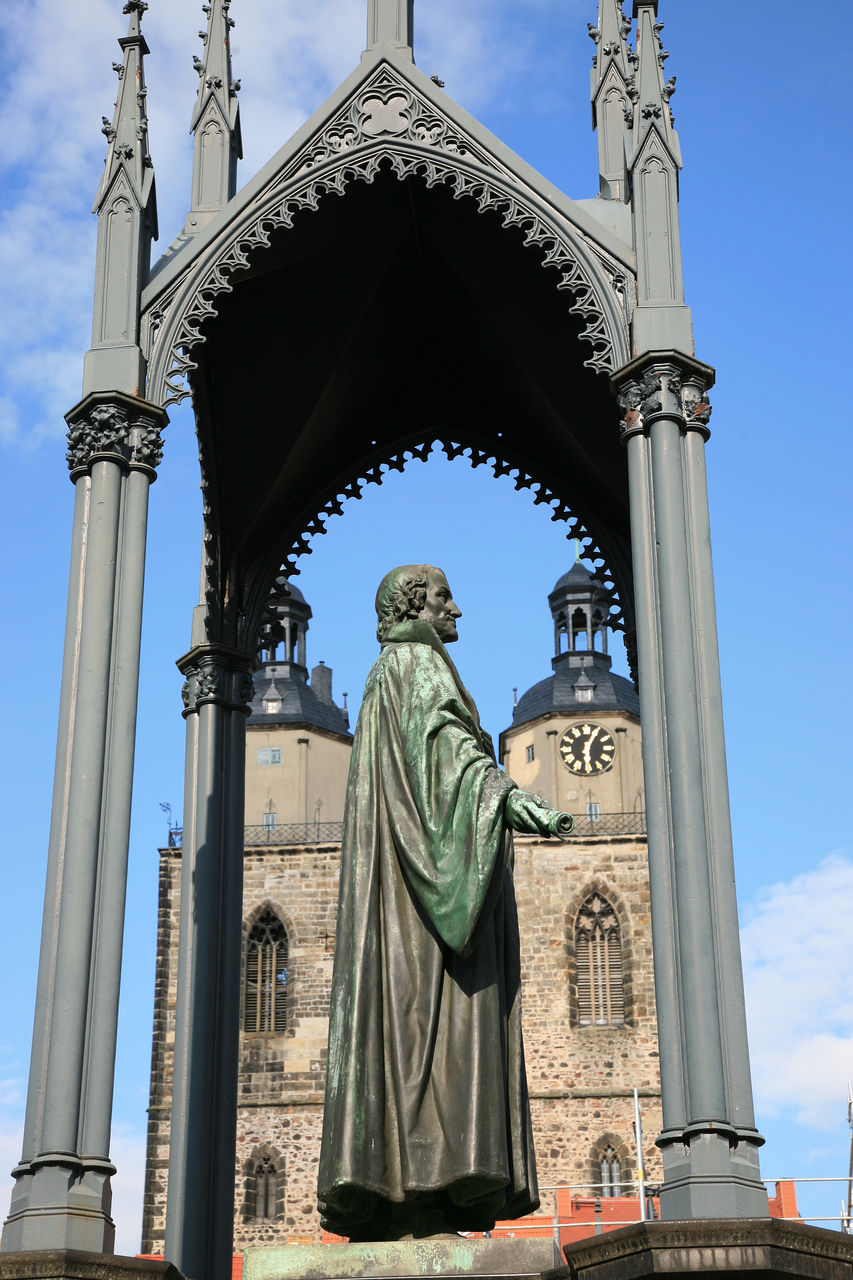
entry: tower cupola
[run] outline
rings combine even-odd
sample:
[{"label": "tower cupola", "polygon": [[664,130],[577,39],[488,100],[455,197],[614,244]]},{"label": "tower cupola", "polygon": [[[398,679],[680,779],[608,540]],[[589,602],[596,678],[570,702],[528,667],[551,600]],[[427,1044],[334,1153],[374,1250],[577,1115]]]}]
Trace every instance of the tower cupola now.
[{"label": "tower cupola", "polygon": [[312,615],[311,608],[298,588],[281,578],[277,581],[274,602],[270,607],[271,617],[262,651],[262,666],[254,677],[254,692],[250,724],[300,725],[320,729],[350,738],[347,712],[334,702],[332,696],[332,670],[322,662],[313,668],[309,683],[307,663],[307,633]]},{"label": "tower cupola", "polygon": [[605,590],[593,575],[577,560],[570,570],[559,578],[548,598],[554,624],[555,658],[565,652],[598,651],[607,654],[607,636],[608,600]]},{"label": "tower cupola", "polygon": [[637,694],[630,681],[611,671],[612,659],[608,652],[609,594],[593,573],[577,559],[571,568],[558,579],[548,597],[554,628],[553,675],[537,683],[520,697],[513,709],[513,727],[528,723],[544,715],[586,713],[615,709],[638,715],[639,705]]},{"label": "tower cupola", "polygon": [[288,584],[286,596],[280,596],[276,602],[277,625],[274,630],[281,638],[278,642],[264,650],[263,657],[265,663],[296,665],[306,671],[306,638],[312,611],[300,590],[292,584]]}]

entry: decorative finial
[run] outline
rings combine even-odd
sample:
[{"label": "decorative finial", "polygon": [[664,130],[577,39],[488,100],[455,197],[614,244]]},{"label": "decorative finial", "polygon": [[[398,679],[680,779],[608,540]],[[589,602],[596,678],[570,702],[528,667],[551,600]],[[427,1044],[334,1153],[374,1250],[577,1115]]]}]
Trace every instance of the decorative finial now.
[{"label": "decorative finial", "polygon": [[677,164],[680,169],[680,155],[676,155],[678,146],[673,127],[674,121],[668,102],[675,91],[675,76],[664,82],[663,67],[670,54],[663,47],[661,39],[664,23],[657,20],[657,0],[635,0],[635,11],[637,15],[637,73],[636,78],[637,98],[641,108],[639,125],[634,138],[635,149],[640,143],[648,128],[655,120],[669,148],[677,158]]},{"label": "decorative finial", "polygon": [[635,119],[628,146],[628,167],[631,178],[631,198],[637,266],[637,307],[632,322],[632,343],[636,354],[669,347],[692,355],[693,341],[690,314],[684,300],[678,209],[678,175],[682,165],[680,147],[669,102],[675,90],[675,76],[665,80],[664,65],[669,55],[661,43],[663,24],[657,20],[658,0],[633,0],[636,23]]},{"label": "decorative finial", "polygon": [[207,17],[207,29],[198,33],[204,45],[203,58],[193,57],[193,67],[199,77],[198,93],[191,121],[191,131],[194,136],[194,156],[191,207],[184,229],[191,234],[199,231],[221,207],[232,198],[236,190],[237,161],[242,155],[239,106],[237,97],[241,82],[232,78],[230,36],[235,21],[229,16],[230,0],[211,0],[201,6]]},{"label": "decorative finial", "polygon": [[[102,116],[102,130],[109,144],[105,170],[93,211],[98,212],[104,193],[110,185],[119,166],[124,165],[141,206],[152,204],[149,216],[157,217],[153,208],[153,178],[149,181],[152,164],[148,144],[148,127],[143,58],[149,51],[141,31],[141,18],[148,6],[145,0],[126,0],[122,13],[129,16],[128,36],[118,39],[124,55],[122,64],[112,63],[119,80],[119,89],[112,122]],[[156,238],[156,224],[151,234]]]},{"label": "decorative finial", "polygon": [[[84,394],[107,389],[142,394],[146,369],[139,344],[139,300],[148,274],[151,241],[157,237],[156,193],[149,144],[144,58],[149,51],[141,30],[141,18],[148,6],[145,0],[127,0],[122,12],[129,17],[128,34],[118,40],[123,56],[122,63],[112,63],[118,75],[118,89],[113,118],[102,117],[102,129],[108,144],[105,169],[93,206],[98,218],[97,266],[92,346],[84,361]],[[120,238],[109,230],[119,224],[124,228]]]},{"label": "decorative finial", "polygon": [[593,125],[598,134],[600,193],[606,199],[627,200],[628,190],[625,162],[625,137],[633,122],[633,106],[632,93],[633,71],[627,37],[631,29],[631,21],[622,11],[622,0],[599,0],[597,26],[588,23],[588,31],[596,46],[591,77],[591,93]]}]

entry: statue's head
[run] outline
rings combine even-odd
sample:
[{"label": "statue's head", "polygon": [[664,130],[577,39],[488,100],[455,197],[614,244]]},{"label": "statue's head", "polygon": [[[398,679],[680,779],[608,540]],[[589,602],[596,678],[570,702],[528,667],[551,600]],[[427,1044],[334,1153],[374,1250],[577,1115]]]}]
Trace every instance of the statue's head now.
[{"label": "statue's head", "polygon": [[458,639],[456,621],[462,614],[454,602],[444,572],[432,565],[400,565],[385,575],[377,591],[375,604],[377,615],[377,637],[382,643],[393,624],[416,619],[428,621],[445,644]]}]

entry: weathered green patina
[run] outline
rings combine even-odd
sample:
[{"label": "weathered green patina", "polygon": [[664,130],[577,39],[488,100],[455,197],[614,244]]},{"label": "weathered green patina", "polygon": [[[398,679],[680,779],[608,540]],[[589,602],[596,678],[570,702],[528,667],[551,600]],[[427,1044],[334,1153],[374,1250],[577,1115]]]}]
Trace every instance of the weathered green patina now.
[{"label": "weathered green patina", "polygon": [[515,1218],[536,1209],[538,1200],[521,1030],[519,941],[513,888],[511,828],[553,834],[560,817],[518,788],[496,765],[491,741],[481,729],[477,711],[446,650],[460,616],[442,572],[427,566],[407,566],[388,575],[376,597],[382,650],[368,677],[354,744],[345,815],[324,1128],[318,1188],[320,1210],[327,1227],[355,1239],[373,1240],[491,1226],[497,1218]]}]

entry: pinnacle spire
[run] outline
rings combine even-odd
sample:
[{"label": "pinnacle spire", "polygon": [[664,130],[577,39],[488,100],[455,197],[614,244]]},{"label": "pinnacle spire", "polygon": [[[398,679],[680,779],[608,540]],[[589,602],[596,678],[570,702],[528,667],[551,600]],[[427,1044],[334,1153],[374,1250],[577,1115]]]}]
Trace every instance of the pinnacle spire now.
[{"label": "pinnacle spire", "polygon": [[398,50],[413,61],[413,18],[414,0],[368,0],[367,21],[367,52],[382,44]]},{"label": "pinnacle spire", "polygon": [[625,148],[626,137],[633,122],[634,66],[637,57],[626,42],[631,29],[631,20],[623,13],[622,0],[598,0],[598,26],[588,25],[589,35],[596,45],[591,76],[591,93],[593,124],[598,136],[600,183],[600,193],[603,198],[625,201],[628,197]]},{"label": "pinnacle spire", "polygon": [[672,349],[693,354],[692,320],[684,299],[678,208],[678,192],[681,151],[669,103],[675,88],[675,78],[665,79],[664,66],[669,55],[661,43],[662,22],[657,21],[658,0],[633,0],[633,13],[636,20],[636,72],[633,86],[634,118],[628,150],[628,167],[637,269],[637,306],[632,323],[632,341],[637,356],[646,351]]},{"label": "pinnacle spire", "polygon": [[100,213],[105,195],[111,187],[119,170],[124,171],[140,206],[151,225],[151,237],[157,239],[156,212],[153,167],[149,149],[146,99],[147,93],[144,76],[144,56],[150,52],[141,30],[141,18],[148,6],[145,0],[127,0],[122,12],[129,16],[128,35],[117,40],[123,52],[123,63],[113,63],[120,82],[112,122],[104,115],[102,131],[109,142],[105,169],[92,212]]},{"label": "pinnacle spire", "polygon": [[193,65],[199,76],[198,94],[192,116],[190,130],[194,136],[194,153],[191,206],[185,229],[194,233],[207,223],[215,212],[232,198],[236,190],[237,161],[242,155],[239,103],[236,97],[241,83],[232,78],[230,32],[235,23],[229,14],[231,0],[210,0],[201,7],[207,18],[207,29],[198,33],[204,45],[203,58],[193,58]]},{"label": "pinnacle spire", "polygon": [[122,11],[129,17],[128,35],[118,40],[123,56],[122,63],[113,63],[119,82],[113,121],[103,116],[103,128],[108,144],[105,168],[92,211],[98,215],[97,253],[92,345],[84,364],[84,393],[117,389],[134,395],[144,395],[145,363],[139,344],[140,293],[148,277],[151,241],[158,236],[154,173],[149,149],[144,57],[149,51],[141,29],[141,18],[148,6],[145,0],[127,0]]},{"label": "pinnacle spire", "polygon": [[675,90],[675,76],[665,79],[664,65],[670,54],[664,49],[661,36],[665,24],[657,21],[658,0],[634,0],[634,14],[637,19],[636,52],[636,118],[634,124],[634,151],[639,150],[649,130],[655,126],[665,142],[677,167],[681,168],[680,149],[669,102]]}]

